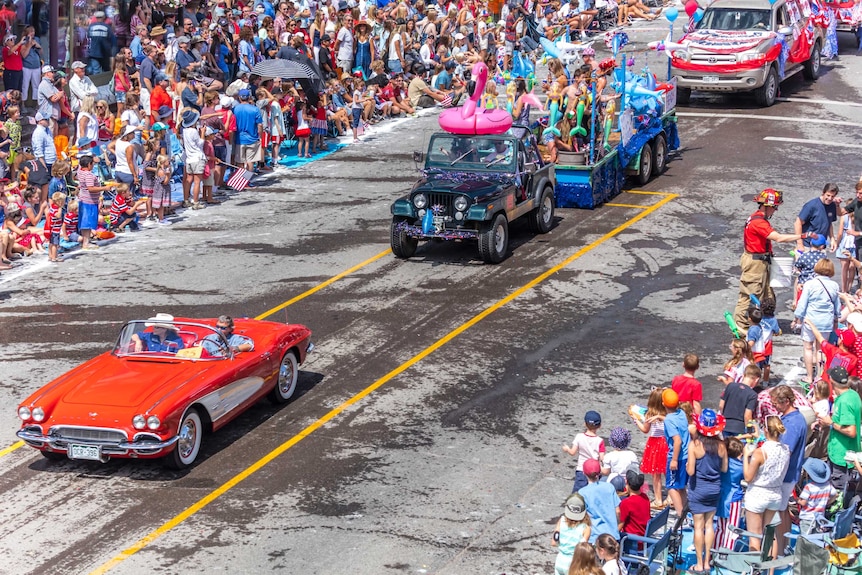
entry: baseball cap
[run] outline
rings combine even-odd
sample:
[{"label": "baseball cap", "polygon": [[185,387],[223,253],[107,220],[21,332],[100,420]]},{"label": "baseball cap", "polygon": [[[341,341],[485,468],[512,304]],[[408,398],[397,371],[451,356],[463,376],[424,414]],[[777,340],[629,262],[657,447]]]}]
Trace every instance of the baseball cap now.
[{"label": "baseball cap", "polygon": [[567,519],[574,521],[579,521],[583,520],[586,513],[586,506],[584,498],[578,493],[574,493],[566,499],[564,513]]},{"label": "baseball cap", "polygon": [[190,38],[187,36],[181,36],[177,38],[177,43],[180,44],[186,43],[190,43]]},{"label": "baseball cap", "polygon": [[626,491],[626,480],[620,475],[618,475],[613,477],[613,478],[610,482],[618,493]]},{"label": "baseball cap", "polygon": [[218,130],[214,128],[211,126],[207,126],[205,130],[205,135],[208,136],[214,135],[218,134]]},{"label": "baseball cap", "polygon": [[51,117],[47,116],[40,112],[37,112],[35,116],[35,121],[49,120],[50,118]]},{"label": "baseball cap", "polygon": [[588,476],[593,477],[598,476],[601,472],[601,467],[600,462],[596,459],[589,459],[584,462],[583,467],[583,473]]},{"label": "baseball cap", "polygon": [[251,97],[251,91],[247,89],[243,89],[239,90],[238,95],[240,99],[247,99]]},{"label": "baseball cap", "polygon": [[855,344],[856,340],[856,335],[852,330],[848,328],[848,329],[839,330],[836,332],[840,342],[844,345],[849,348],[853,348]]},{"label": "baseball cap", "polygon": [[846,384],[848,380],[849,376],[847,370],[842,366],[831,367],[827,372],[831,380],[837,383]]},{"label": "baseball cap", "polygon": [[97,11],[92,15],[97,19],[102,19],[106,18],[106,13],[103,11]]},{"label": "baseball cap", "polygon": [[853,312],[848,315],[846,319],[846,323],[852,327],[856,332],[862,333],[862,312]]},{"label": "baseball cap", "polygon": [[86,64],[80,61],[76,61],[72,63],[71,68],[73,69],[86,68]]},{"label": "baseball cap", "polygon": [[629,469],[626,473],[626,481],[629,487],[635,492],[639,492],[642,488],[645,482],[644,475],[638,471],[633,469]]},{"label": "baseball cap", "polygon": [[168,129],[168,126],[164,123],[160,122],[156,122],[151,127],[152,131],[163,131]]},{"label": "baseball cap", "polygon": [[459,32],[454,35],[454,39],[456,40],[460,40],[465,38],[465,35]]},{"label": "baseball cap", "polygon": [[826,246],[827,241],[825,236],[821,234],[817,234],[817,236],[810,240],[811,245],[817,247],[822,247]]},{"label": "baseball cap", "polygon": [[586,412],[584,419],[585,423],[593,425],[600,425],[602,420],[600,414],[593,410],[591,410]]},{"label": "baseball cap", "polygon": [[43,74],[53,72],[55,71],[54,67],[50,65],[46,65],[42,67],[41,71]]}]

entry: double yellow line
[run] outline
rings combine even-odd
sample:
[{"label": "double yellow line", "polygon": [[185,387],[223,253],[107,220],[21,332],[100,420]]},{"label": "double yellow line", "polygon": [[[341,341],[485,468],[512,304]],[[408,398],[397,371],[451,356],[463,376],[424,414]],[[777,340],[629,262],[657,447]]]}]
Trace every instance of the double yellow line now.
[{"label": "double yellow line", "polygon": [[[90,575],[102,575],[143,549],[226,493],[292,447],[352,406],[499,309],[538,285],[573,262],[674,199],[678,195],[655,192],[640,192],[661,196],[661,200],[648,207],[631,205],[643,210],[632,218],[581,249],[502,299],[493,304],[436,341],[340,405],[333,409],[220,486],[91,572]],[[315,292],[326,286],[322,284],[272,309],[257,318],[262,319]],[[326,285],[387,254],[388,250],[332,278]]]}]

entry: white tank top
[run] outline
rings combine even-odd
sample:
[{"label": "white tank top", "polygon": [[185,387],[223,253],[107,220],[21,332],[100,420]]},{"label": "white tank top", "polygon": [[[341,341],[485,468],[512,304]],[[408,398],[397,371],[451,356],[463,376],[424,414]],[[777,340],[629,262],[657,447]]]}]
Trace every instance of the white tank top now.
[{"label": "white tank top", "polygon": [[390,41],[389,52],[388,56],[389,60],[399,60],[398,53],[396,46],[401,43],[401,34],[397,32],[393,32],[392,37]]},{"label": "white tank top", "polygon": [[121,139],[116,141],[115,147],[116,153],[116,159],[115,172],[126,174],[132,175],[132,170],[127,161],[126,152],[129,147],[133,145],[131,142],[127,142]]}]

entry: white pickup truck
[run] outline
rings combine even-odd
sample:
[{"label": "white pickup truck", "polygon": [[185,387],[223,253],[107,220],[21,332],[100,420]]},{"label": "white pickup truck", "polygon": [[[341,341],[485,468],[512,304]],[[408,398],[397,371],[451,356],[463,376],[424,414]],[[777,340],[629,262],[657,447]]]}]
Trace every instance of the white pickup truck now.
[{"label": "white pickup truck", "polygon": [[806,79],[814,81],[819,73],[824,34],[822,28],[815,25],[811,15],[823,9],[818,0],[776,0],[773,4],[767,0],[715,0],[705,11],[695,30],[681,38],[670,54],[674,74],[678,82],[678,104],[687,104],[692,90],[715,92],[736,92],[753,91],[758,104],[765,107],[773,105],[778,94],[780,82],[801,71]]}]

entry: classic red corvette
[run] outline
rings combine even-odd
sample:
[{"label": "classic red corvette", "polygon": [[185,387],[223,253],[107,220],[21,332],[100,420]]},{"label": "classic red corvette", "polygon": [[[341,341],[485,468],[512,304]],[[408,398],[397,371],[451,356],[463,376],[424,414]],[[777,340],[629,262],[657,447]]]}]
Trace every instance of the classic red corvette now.
[{"label": "classic red corvette", "polygon": [[130,321],[124,326],[113,349],[89,360],[39,389],[17,407],[22,426],[16,435],[50,459],[68,458],[106,462],[109,458],[165,458],[166,465],[178,469],[192,465],[198,456],[203,435],[221,428],[268,393],[274,402],[287,402],[295,392],[299,367],[313,349],[310,330],[303,325],[244,319],[181,319],[163,313],[147,320]]}]

